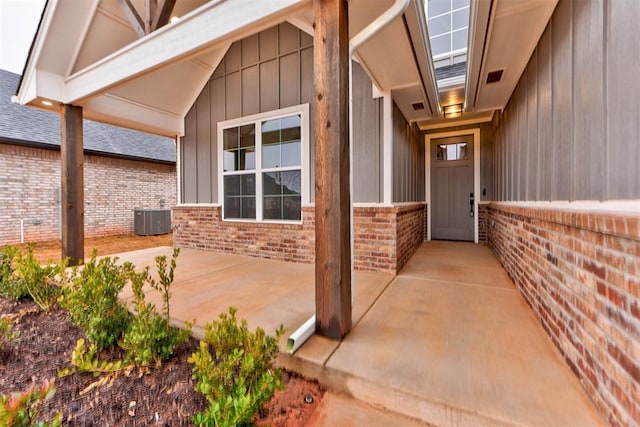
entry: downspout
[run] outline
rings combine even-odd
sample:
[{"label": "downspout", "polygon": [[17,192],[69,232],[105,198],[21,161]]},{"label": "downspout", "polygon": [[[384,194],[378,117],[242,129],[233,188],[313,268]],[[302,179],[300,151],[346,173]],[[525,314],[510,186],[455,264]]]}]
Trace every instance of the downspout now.
[{"label": "downspout", "polygon": [[[392,6],[380,15],[350,40],[349,45],[349,120],[352,121],[353,117],[353,74],[352,59],[355,52],[360,46],[398,17],[402,15],[407,8],[411,0],[396,0]],[[354,219],[353,196],[354,187],[353,182],[353,143],[354,137],[352,124],[349,125],[349,148],[350,162],[349,181],[351,198],[350,205],[350,236],[351,258],[351,293],[352,305],[354,302],[354,281],[355,277],[353,264],[354,260]],[[315,314],[309,319],[288,338],[287,345],[287,353],[294,353],[315,331]]]}]

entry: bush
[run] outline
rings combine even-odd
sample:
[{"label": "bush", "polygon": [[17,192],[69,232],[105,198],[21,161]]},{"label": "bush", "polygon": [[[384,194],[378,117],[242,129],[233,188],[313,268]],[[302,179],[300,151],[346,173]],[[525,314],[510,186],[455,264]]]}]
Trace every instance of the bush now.
[{"label": "bush", "polygon": [[22,286],[16,279],[15,274],[15,266],[19,251],[17,246],[5,246],[0,253],[0,296],[11,299],[17,300],[27,297],[29,294],[28,290]]},{"label": "bush", "polygon": [[63,306],[69,311],[72,321],[83,330],[88,340],[100,349],[109,347],[115,344],[129,326],[130,316],[126,308],[119,303],[118,298],[133,270],[133,266],[129,262],[122,265],[117,265],[117,258],[106,257],[96,261],[96,251],[94,250],[91,260],[80,269],[75,267],[72,280],[64,290]]},{"label": "bush", "polygon": [[14,341],[16,341],[19,336],[19,331],[13,331],[13,322],[9,319],[4,317],[0,317],[0,353],[4,350],[7,343]]},{"label": "bush", "polygon": [[[274,371],[270,368],[279,351],[278,340],[284,332],[283,325],[278,329],[275,337],[267,336],[260,327],[253,333],[249,331],[245,319],[239,323],[235,316],[237,310],[231,306],[228,314],[222,313],[218,321],[205,325],[205,336],[198,349],[188,360],[193,366],[193,378],[196,382],[196,390],[204,395],[211,405],[206,412],[196,414],[193,418],[194,425],[223,426],[248,425],[264,403],[271,399],[276,389],[282,389],[279,370]],[[214,356],[209,350],[214,349]]]},{"label": "bush", "polygon": [[59,411],[51,422],[46,422],[38,421],[40,407],[43,401],[51,398],[56,392],[53,382],[45,380],[40,388],[32,387],[21,393],[15,393],[8,397],[0,393],[0,425],[12,427],[15,426],[60,426],[62,417]]},{"label": "bush", "polygon": [[[155,257],[160,282],[157,282],[148,275],[148,268],[141,273],[132,272],[130,278],[134,296],[136,316],[132,320],[129,328],[121,340],[120,345],[126,352],[129,361],[139,366],[147,366],[154,361],[158,365],[173,354],[175,347],[187,341],[190,335],[190,329],[180,329],[170,326],[169,302],[170,298],[170,287],[174,279],[174,271],[176,267],[176,261],[179,254],[179,249],[175,248],[170,264],[167,268],[167,261],[166,256]],[[158,313],[155,305],[146,302],[143,288],[145,283],[149,283],[152,288],[160,292],[163,298],[163,308],[162,315]]]},{"label": "bush", "polygon": [[40,262],[35,259],[33,252],[34,243],[29,244],[26,256],[18,255],[15,267],[15,276],[19,289],[26,289],[29,295],[43,310],[48,311],[56,304],[61,292],[61,287],[66,281],[66,274],[67,260],[57,263],[52,263],[45,266],[41,266]]}]

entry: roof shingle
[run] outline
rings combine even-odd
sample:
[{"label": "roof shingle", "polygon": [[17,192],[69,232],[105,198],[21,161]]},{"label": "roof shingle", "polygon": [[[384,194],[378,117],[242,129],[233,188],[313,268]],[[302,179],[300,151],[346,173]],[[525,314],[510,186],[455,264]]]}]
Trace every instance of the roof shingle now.
[{"label": "roof shingle", "polygon": [[[15,93],[19,83],[20,75],[0,69],[0,139],[29,142],[60,147],[60,123],[58,114],[26,107],[15,104],[10,99]],[[163,162],[176,162],[176,151],[175,144],[173,139],[86,120],[83,124],[84,138],[84,148],[93,152]]]}]

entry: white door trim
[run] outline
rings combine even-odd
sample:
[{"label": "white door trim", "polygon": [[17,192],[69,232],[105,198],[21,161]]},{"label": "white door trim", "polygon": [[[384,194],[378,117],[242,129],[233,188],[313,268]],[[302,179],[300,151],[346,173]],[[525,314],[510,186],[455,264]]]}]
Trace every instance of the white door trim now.
[{"label": "white door trim", "polygon": [[431,169],[430,148],[432,139],[446,138],[451,137],[467,135],[473,135],[473,139],[474,157],[473,161],[474,175],[473,181],[474,195],[474,242],[478,244],[478,204],[480,196],[480,128],[469,129],[431,134],[425,135],[425,199],[428,205],[427,226],[427,241],[431,241],[432,231],[432,213],[433,211],[431,197]]}]

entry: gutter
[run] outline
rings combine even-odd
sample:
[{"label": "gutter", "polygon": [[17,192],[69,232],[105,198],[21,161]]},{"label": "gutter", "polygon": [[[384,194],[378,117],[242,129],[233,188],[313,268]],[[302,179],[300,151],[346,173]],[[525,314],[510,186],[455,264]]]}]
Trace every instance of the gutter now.
[{"label": "gutter", "polygon": [[[349,121],[353,116],[353,70],[352,63],[354,54],[358,48],[382,29],[404,13],[408,6],[411,0],[395,0],[394,4],[363,29],[349,41]],[[315,332],[316,322],[315,314],[310,318],[290,336],[287,342],[287,352],[292,354]],[[354,299],[354,270],[353,266],[354,260],[354,207],[352,199],[350,205],[350,235],[351,257],[351,290],[352,306]],[[349,125],[349,139],[350,171],[349,176],[350,194],[353,195],[353,141],[354,137],[353,126]]]}]

